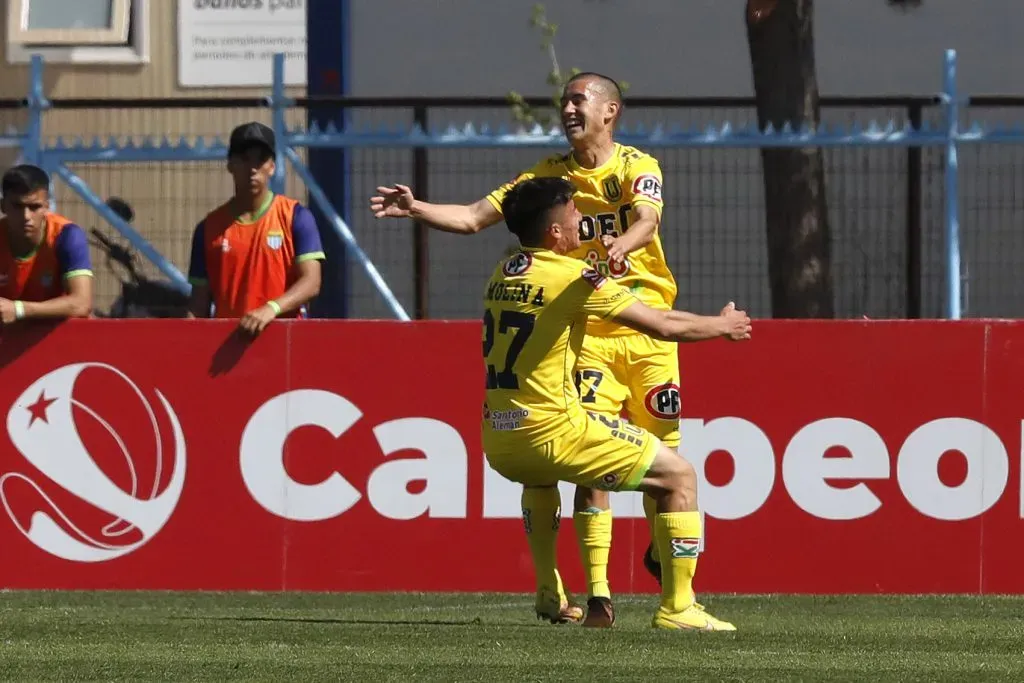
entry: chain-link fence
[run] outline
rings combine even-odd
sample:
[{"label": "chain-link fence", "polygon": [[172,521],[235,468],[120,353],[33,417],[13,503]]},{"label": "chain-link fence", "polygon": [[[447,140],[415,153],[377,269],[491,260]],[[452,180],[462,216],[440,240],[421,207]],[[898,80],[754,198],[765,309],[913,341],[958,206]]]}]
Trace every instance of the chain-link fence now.
[{"label": "chain-link fence", "polygon": [[[944,150],[939,147],[833,147],[824,152],[836,312],[838,317],[941,317],[944,298]],[[494,264],[515,242],[501,224],[471,238],[415,229],[410,221],[374,220],[367,204],[377,185],[401,182],[413,185],[421,199],[468,204],[552,152],[541,149],[397,148],[375,147],[351,149],[334,174],[349,173],[350,207],[336,207],[348,217],[354,233],[406,309],[433,318],[477,317],[482,287]],[[763,181],[758,149],[644,148],[659,160],[665,177],[662,240],[679,288],[678,306],[699,311],[714,311],[726,300],[735,299],[757,316],[770,316]],[[1015,264],[1024,263],[1024,228],[1019,145],[960,145],[960,174],[964,272],[965,316],[1015,316],[1024,310]],[[119,195],[135,205],[137,229],[182,270],[187,269],[190,237],[196,223],[230,194],[230,182],[223,165],[216,162],[72,163],[71,167],[102,196]],[[57,108],[45,115],[45,136],[118,138],[223,136],[242,120],[271,121],[269,108],[228,108],[214,100],[174,106],[174,102],[131,108]],[[511,111],[502,101],[463,100],[343,101],[354,125],[409,126],[414,122],[508,125]],[[727,121],[739,128],[757,121],[752,101],[742,99],[661,99],[628,101],[623,125],[702,127]],[[941,125],[941,109],[929,99],[823,99],[821,116],[825,125],[865,125],[872,121]],[[351,269],[348,309],[352,317],[392,317],[390,312],[360,269]],[[59,210],[88,226],[100,224],[99,218],[70,191],[58,190]],[[969,110],[971,117],[1000,124],[1020,114],[1022,102]],[[98,305],[103,308],[117,294],[116,281],[98,264]],[[0,108],[0,127],[24,129],[24,111]],[[306,110],[300,105],[288,111],[289,126],[305,125]],[[306,201],[302,184],[289,172],[286,191]],[[338,178],[317,178],[324,185]]]}]

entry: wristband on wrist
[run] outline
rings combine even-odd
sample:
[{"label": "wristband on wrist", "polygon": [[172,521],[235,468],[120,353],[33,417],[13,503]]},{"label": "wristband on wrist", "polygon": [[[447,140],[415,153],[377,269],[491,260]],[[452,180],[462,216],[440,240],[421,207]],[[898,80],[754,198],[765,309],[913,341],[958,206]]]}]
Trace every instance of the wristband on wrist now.
[{"label": "wristband on wrist", "polygon": [[275,300],[269,300],[266,305],[271,308],[276,316],[281,314],[281,307]]},{"label": "wristband on wrist", "polygon": [[16,320],[22,320],[25,316],[25,306],[23,301],[18,300],[14,302],[15,316]]}]

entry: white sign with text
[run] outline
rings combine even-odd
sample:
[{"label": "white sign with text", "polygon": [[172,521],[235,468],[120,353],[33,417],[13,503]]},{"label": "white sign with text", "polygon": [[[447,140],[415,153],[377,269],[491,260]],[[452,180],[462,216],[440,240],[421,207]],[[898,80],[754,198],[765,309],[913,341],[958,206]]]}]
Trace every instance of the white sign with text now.
[{"label": "white sign with text", "polygon": [[272,57],[277,52],[285,53],[285,84],[303,86],[306,82],[306,0],[178,0],[178,40],[179,86],[184,87],[263,87],[272,85]]}]

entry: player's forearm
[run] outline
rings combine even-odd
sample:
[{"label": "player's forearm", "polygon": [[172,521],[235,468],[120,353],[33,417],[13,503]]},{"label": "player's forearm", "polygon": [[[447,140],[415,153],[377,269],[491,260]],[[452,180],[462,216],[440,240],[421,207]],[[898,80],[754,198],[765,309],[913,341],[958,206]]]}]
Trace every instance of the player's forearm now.
[{"label": "player's forearm", "polygon": [[29,319],[51,319],[84,318],[89,316],[93,308],[89,297],[69,294],[45,301],[39,302],[23,301],[24,311],[24,318]]},{"label": "player's forearm", "polygon": [[414,201],[410,210],[411,217],[441,231],[456,234],[473,234],[485,227],[478,218],[471,205],[453,205],[435,204],[417,200]]},{"label": "player's forearm", "polygon": [[624,249],[627,254],[643,248],[651,244],[657,231],[658,223],[652,219],[642,219],[629,226],[625,232],[618,240],[618,244]]},{"label": "player's forearm", "polygon": [[288,314],[298,310],[318,295],[320,291],[321,281],[319,274],[303,274],[284,294],[274,300],[281,307],[280,315]]},{"label": "player's forearm", "polygon": [[671,340],[679,342],[697,342],[728,335],[729,328],[726,318],[719,316],[703,316],[683,311],[672,310],[665,312],[666,324],[665,328],[666,336]]}]

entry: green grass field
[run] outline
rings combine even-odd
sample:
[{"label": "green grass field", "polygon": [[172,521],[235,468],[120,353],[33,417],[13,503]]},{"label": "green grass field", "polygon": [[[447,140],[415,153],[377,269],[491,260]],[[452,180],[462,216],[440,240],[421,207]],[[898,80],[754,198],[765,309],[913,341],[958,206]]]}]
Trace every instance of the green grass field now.
[{"label": "green grass field", "polygon": [[259,594],[0,592],[0,680],[207,681],[539,681],[684,680],[717,681],[928,681],[1024,680],[1024,599],[957,597],[817,597],[701,596],[710,611],[738,624],[738,634],[655,632],[649,625],[654,596],[619,596],[616,628],[600,631],[537,622],[532,615],[532,596],[505,594]]}]

